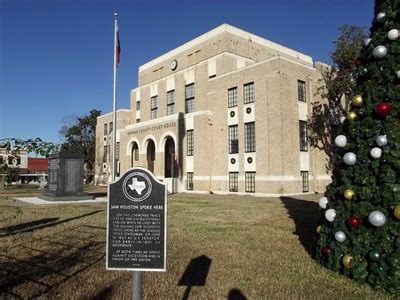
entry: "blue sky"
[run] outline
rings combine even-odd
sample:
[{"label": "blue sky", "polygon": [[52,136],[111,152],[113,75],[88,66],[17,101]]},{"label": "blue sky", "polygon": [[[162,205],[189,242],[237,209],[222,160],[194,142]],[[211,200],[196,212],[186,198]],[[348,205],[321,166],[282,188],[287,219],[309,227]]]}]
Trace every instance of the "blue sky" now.
[{"label": "blue sky", "polygon": [[38,137],[56,143],[60,142],[58,131],[65,116],[76,114],[83,115],[95,108],[105,113],[112,111],[113,43],[113,13],[118,12],[122,51],[118,77],[118,108],[129,108],[129,91],[137,86],[137,72],[140,65],[224,23],[232,25],[311,56],[315,59],[329,63],[329,54],[333,49],[333,41],[338,37],[338,26],[349,24],[369,27],[373,16],[373,0],[307,0],[237,1],[233,0],[197,1],[145,1],[91,0],[81,1],[1,0],[0,5],[0,138],[12,137],[25,139]]}]

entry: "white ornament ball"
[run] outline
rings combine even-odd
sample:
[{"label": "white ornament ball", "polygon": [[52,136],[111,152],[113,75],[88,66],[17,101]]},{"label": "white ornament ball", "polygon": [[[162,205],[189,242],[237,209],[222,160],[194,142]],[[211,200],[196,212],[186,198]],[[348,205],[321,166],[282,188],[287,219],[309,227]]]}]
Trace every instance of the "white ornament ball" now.
[{"label": "white ornament ball", "polygon": [[378,22],[382,22],[383,20],[386,16],[387,15],[383,12],[381,12],[377,14],[376,19]]},{"label": "white ornament ball", "polygon": [[321,197],[319,201],[319,205],[322,209],[326,209],[326,208],[328,201],[327,197],[323,197],[322,198]]},{"label": "white ornament ball", "polygon": [[388,142],[387,137],[386,135],[380,135],[376,138],[376,142],[379,146],[383,146],[387,145]]},{"label": "white ornament ball", "polygon": [[347,153],[343,156],[343,160],[346,165],[354,165],[356,163],[357,157],[356,159],[356,154],[353,153],[353,152],[349,152]]},{"label": "white ornament ball", "polygon": [[371,157],[376,158],[380,158],[382,155],[382,150],[380,148],[376,147],[372,148],[374,149],[371,149],[370,153]]},{"label": "white ornament ball", "polygon": [[336,216],[336,212],[335,209],[328,209],[325,213],[325,218],[330,222],[332,222]]},{"label": "white ornament ball", "polygon": [[386,218],[384,214],[382,212],[378,211],[374,211],[370,213],[368,217],[369,222],[374,226],[379,227],[385,224],[386,222]]},{"label": "white ornament ball", "polygon": [[[340,119],[340,123],[343,124],[346,119],[345,115],[344,117],[343,115]],[[400,75],[400,70],[399,73]]]},{"label": "white ornament ball", "polygon": [[373,56],[376,58],[384,58],[382,57],[386,56],[387,52],[387,48],[384,46],[382,45],[378,45],[380,46],[375,47],[373,51]]},{"label": "white ornament ball", "polygon": [[346,136],[342,135],[338,135],[335,139],[335,142],[336,146],[341,147],[345,147],[347,143],[347,139]]},{"label": "white ornament ball", "polygon": [[368,44],[373,40],[370,38],[366,38],[364,41],[364,45],[366,46],[370,45]]},{"label": "white ornament ball", "polygon": [[391,29],[388,33],[388,38],[391,40],[396,40],[399,36],[399,31],[396,29]]},{"label": "white ornament ball", "polygon": [[340,231],[339,231],[335,233],[335,239],[339,242],[344,242],[346,240],[346,236],[344,232]]}]

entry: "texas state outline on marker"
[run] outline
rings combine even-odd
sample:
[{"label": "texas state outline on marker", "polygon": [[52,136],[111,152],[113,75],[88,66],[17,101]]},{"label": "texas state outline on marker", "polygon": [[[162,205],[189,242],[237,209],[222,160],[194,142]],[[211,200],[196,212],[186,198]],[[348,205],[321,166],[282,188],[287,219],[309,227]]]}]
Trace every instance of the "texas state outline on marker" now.
[{"label": "texas state outline on marker", "polygon": [[138,181],[138,179],[136,178],[132,178],[132,184],[128,184],[128,186],[132,191],[136,190],[136,192],[140,195],[141,195],[143,191],[146,187],[146,185],[144,181]]}]

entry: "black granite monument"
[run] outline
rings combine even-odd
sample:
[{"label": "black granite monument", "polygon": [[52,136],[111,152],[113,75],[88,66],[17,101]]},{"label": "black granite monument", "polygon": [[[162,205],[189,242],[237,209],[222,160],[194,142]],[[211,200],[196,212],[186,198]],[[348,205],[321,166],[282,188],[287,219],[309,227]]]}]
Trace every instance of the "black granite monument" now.
[{"label": "black granite monument", "polygon": [[50,155],[49,159],[48,180],[47,188],[39,198],[51,201],[65,201],[86,200],[93,199],[93,197],[83,192],[83,167],[84,159],[83,154],[61,153]]}]

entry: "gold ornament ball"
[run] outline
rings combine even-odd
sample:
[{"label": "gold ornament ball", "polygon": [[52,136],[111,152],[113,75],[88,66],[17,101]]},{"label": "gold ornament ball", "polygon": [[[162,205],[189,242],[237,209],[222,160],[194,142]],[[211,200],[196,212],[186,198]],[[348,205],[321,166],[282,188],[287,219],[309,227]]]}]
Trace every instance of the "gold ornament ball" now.
[{"label": "gold ornament ball", "polygon": [[345,199],[350,200],[352,200],[354,198],[355,194],[355,192],[351,189],[347,189],[344,191],[344,195]]},{"label": "gold ornament ball", "polygon": [[361,95],[357,95],[352,98],[352,102],[351,102],[353,107],[361,107],[363,103],[363,100]]},{"label": "gold ornament ball", "polygon": [[349,121],[353,121],[355,120],[357,116],[356,112],[351,111],[351,112],[348,113],[347,118]]},{"label": "gold ornament ball", "polygon": [[316,227],[316,231],[319,235],[321,231],[321,225],[320,225]]},{"label": "gold ornament ball", "polygon": [[400,205],[397,205],[395,208],[393,213],[395,218],[399,220],[400,220]]},{"label": "gold ornament ball", "polygon": [[351,263],[352,257],[349,255],[347,254],[343,256],[342,261],[343,264],[345,268],[349,268]]}]

